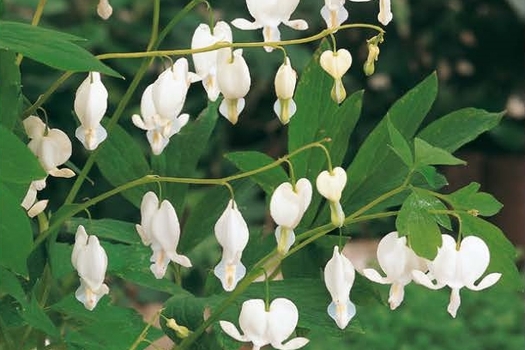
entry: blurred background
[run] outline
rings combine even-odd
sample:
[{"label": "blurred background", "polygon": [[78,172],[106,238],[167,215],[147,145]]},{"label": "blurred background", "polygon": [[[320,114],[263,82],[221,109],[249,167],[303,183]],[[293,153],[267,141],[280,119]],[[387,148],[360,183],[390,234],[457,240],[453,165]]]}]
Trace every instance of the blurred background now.
[{"label": "blurred background", "polygon": [[[375,74],[368,78],[361,68],[367,56],[366,39],[376,34],[368,30],[349,30],[336,33],[338,47],[346,47],[352,54],[355,62],[344,80],[348,93],[365,88],[363,114],[351,139],[351,148],[347,161],[392,103],[431,72],[437,71],[440,86],[438,98],[427,121],[463,107],[482,108],[492,112],[506,111],[499,126],[462,149],[458,156],[468,161],[469,166],[444,169],[450,184],[442,191],[450,192],[473,181],[481,183],[483,190],[492,194],[506,206],[493,220],[521,250],[525,247],[525,3],[521,0],[392,0],[394,19],[388,26]],[[511,294],[502,298],[499,292],[465,293],[466,306],[456,321],[445,318],[446,293],[436,292],[427,300],[428,292],[414,285],[409,289],[406,309],[392,313],[382,305],[368,305],[361,320],[368,333],[347,340],[357,348],[385,349],[525,349],[523,296]],[[275,72],[283,60],[280,52],[266,53],[263,49],[244,50],[252,75],[252,88],[247,97],[247,106],[237,125],[233,127],[223,117],[219,120],[206,154],[195,176],[220,177],[235,170],[223,158],[223,154],[235,150],[259,150],[274,157],[286,153],[286,132],[269,107],[274,101],[273,81]],[[142,0],[111,0],[114,11],[109,21],[103,21],[96,14],[97,0],[48,0],[40,25],[61,30],[88,39],[83,45],[92,53],[143,51],[149,39],[151,22],[151,2]],[[85,75],[79,74],[69,79],[44,106],[53,127],[60,127],[73,136],[77,123],[73,111],[73,94]],[[61,73],[26,59],[22,63],[23,93],[33,102]],[[190,13],[168,36],[161,49],[189,48],[195,26],[208,20],[207,9],[203,4]],[[282,39],[290,39],[314,34],[326,27],[319,13],[323,0],[302,0],[291,19],[306,19],[310,28],[304,33],[281,26]],[[108,115],[112,113],[140,64],[140,59],[106,61],[109,65],[121,73],[127,80],[104,77],[104,83],[110,92]],[[149,155],[149,147],[143,132],[132,125],[130,116],[139,111],[140,97],[145,87],[152,82],[167,63],[159,59],[153,64],[121,120],[121,125],[133,135]],[[120,197],[103,202],[92,210],[93,217],[100,218],[109,210],[116,219],[137,221],[139,210]],[[229,21],[240,17],[252,20],[243,1],[211,1],[217,20]],[[350,14],[348,22],[377,23],[378,1],[361,3],[348,1],[345,5]],[[37,0],[5,0],[4,19],[30,22]],[[299,75],[319,43],[290,47],[286,50]],[[184,110],[194,117],[206,106],[206,97],[201,84],[191,86]],[[262,226],[266,221],[263,197],[255,192],[247,217]],[[386,232],[385,227],[392,227],[391,221],[362,225],[356,235],[361,238],[373,239]],[[160,25],[168,22],[187,2],[163,0]],[[261,41],[261,31],[243,31],[233,28],[234,41]],[[72,181],[51,181],[47,189],[55,196],[64,196]],[[75,138],[72,163],[81,167],[87,154]],[[101,192],[110,187],[95,169],[90,176]],[[158,296],[139,291],[138,302],[148,302]],[[86,197],[92,189],[87,188],[78,198]],[[500,314],[497,310],[515,310],[515,313]]]}]

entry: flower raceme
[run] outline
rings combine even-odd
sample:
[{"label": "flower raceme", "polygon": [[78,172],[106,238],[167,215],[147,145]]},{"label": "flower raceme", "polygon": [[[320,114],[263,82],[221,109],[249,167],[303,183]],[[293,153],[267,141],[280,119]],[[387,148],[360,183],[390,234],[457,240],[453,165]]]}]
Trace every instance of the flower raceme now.
[{"label": "flower raceme", "polygon": [[153,254],[149,260],[153,263],[150,268],[157,279],[163,278],[166,272],[169,262],[172,261],[184,267],[192,267],[191,261],[187,257],[176,252],[180,236],[180,225],[174,208],[169,201],[163,200],[160,204],[156,194],[150,191],[144,195],[141,204],[141,225],[136,225],[136,229],[140,236],[144,245],[152,247]]},{"label": "flower raceme", "polygon": [[90,72],[85,80],[81,84],[77,90],[74,102],[74,110],[81,124],[76,130],[75,135],[82,143],[86,149],[91,151],[96,149],[100,143],[106,139],[108,133],[100,123],[107,109],[108,92],[101,80],[100,72]]},{"label": "flower raceme", "polygon": [[161,73],[154,83],[149,85],[145,90],[141,99],[141,112],[142,116],[136,114],[132,116],[132,120],[135,126],[147,131],[147,137],[154,155],[160,155],[169,142],[170,137],[176,134],[186,125],[189,120],[189,115],[185,114],[179,115],[183,107],[188,89],[191,83],[200,80],[199,76],[188,71],[188,61],[184,58],[180,58],[172,66]]},{"label": "flower raceme", "polygon": [[286,254],[295,240],[294,230],[301,220],[311,201],[312,195],[312,186],[309,180],[305,178],[301,178],[296,182],[295,186],[288,182],[283,183],[278,186],[273,193],[270,202],[270,214],[278,226],[275,231],[276,240],[278,244],[277,249],[281,254]]},{"label": "flower raceme", "polygon": [[291,65],[290,60],[287,56],[284,63],[279,68],[276,74],[274,83],[277,99],[274,105],[274,111],[283,125],[286,125],[295,113],[297,109],[296,103],[293,99],[297,80],[297,74]]},{"label": "flower raceme", "polygon": [[[414,281],[430,289],[440,289],[446,285],[451,288],[451,292],[450,301],[447,310],[452,317],[456,317],[457,311],[461,303],[460,294],[460,289],[465,287],[471,290],[477,291],[485,289],[495,284],[501,277],[501,273],[492,273],[486,276],[475,286],[475,282],[483,275],[489,264],[490,260],[490,252],[485,242],[477,236],[469,236],[463,239],[461,243],[457,243],[454,238],[449,235],[442,234],[442,246],[438,249],[438,253],[434,260],[428,263],[428,274],[415,270],[412,273]],[[432,280],[436,281],[434,284]]]},{"label": "flower raceme", "polygon": [[331,222],[338,227],[342,227],[344,223],[345,215],[340,203],[340,199],[347,180],[347,176],[345,170],[340,167],[335,167],[331,172],[326,170],[319,174],[316,180],[316,186],[319,193],[329,201],[331,212]]},{"label": "flower raceme", "polygon": [[327,263],[324,270],[324,276],[325,284],[333,300],[329,305],[327,311],[329,315],[336,323],[339,328],[344,329],[355,315],[356,311],[355,305],[350,300],[349,295],[355,279],[355,270],[353,264],[339,251],[339,247],[335,246],[333,252],[333,256]]},{"label": "flower raceme", "polygon": [[[251,22],[245,19],[237,18],[231,22],[233,26],[243,30],[248,30],[263,29],[263,34],[264,42],[271,42],[280,41],[280,33],[278,26],[282,23],[291,28],[298,30],[305,30],[309,28],[307,22],[301,19],[295,20],[290,20],[291,15],[297,7],[300,0],[268,0],[264,1],[258,0],[246,0],[248,10],[255,21]],[[269,46],[264,46],[266,52],[270,52],[274,49]]]},{"label": "flower raceme", "polygon": [[231,48],[218,49],[217,64],[217,81],[219,89],[224,97],[219,107],[219,112],[234,125],[237,123],[240,114],[244,108],[245,104],[244,98],[249,91],[251,84],[251,79],[248,66],[242,55],[242,49],[237,49],[232,52]]},{"label": "flower raceme", "polygon": [[244,334],[241,334],[233,323],[226,321],[220,321],[220,325],[223,331],[236,340],[242,342],[253,342],[253,350],[258,350],[269,344],[276,349],[291,350],[298,349],[306,345],[309,341],[307,338],[299,337],[294,338],[283,344],[286,339],[290,337],[297,325],[298,319],[298,310],[294,303],[288,299],[284,298],[277,298],[272,301],[268,308],[265,307],[265,302],[261,299],[252,299],[248,300],[243,303],[239,317],[239,325]]},{"label": "flower raceme", "polygon": [[349,51],[345,49],[340,49],[336,51],[327,50],[322,53],[320,57],[320,65],[328,74],[334,78],[334,84],[331,91],[331,96],[334,101],[339,104],[343,102],[346,97],[346,91],[342,82],[342,77],[349,69],[352,63],[352,57]]},{"label": "flower raceme", "polygon": [[216,238],[222,249],[222,257],[220,262],[214,269],[215,276],[220,279],[222,286],[225,291],[232,291],[240,280],[246,275],[246,268],[241,262],[242,253],[248,242],[249,236],[249,231],[246,223],[234,200],[230,200],[226,208],[216,223],[214,229]]},{"label": "flower raceme", "polygon": [[85,308],[89,310],[93,310],[102,296],[109,293],[109,288],[104,282],[108,261],[106,253],[104,249],[100,244],[98,239],[95,235],[88,236],[84,228],[81,224],[77,229],[71,260],[72,264],[77,271],[80,278],[80,285],[75,294],[76,299],[84,304]]},{"label": "flower raceme", "polygon": [[392,310],[396,309],[402,302],[404,297],[404,287],[412,281],[412,270],[418,270],[423,272],[427,272],[427,261],[417,256],[412,249],[408,248],[406,237],[399,237],[396,230],[383,237],[379,243],[377,250],[377,258],[380,266],[386,274],[386,277],[382,277],[375,269],[363,269],[363,275],[374,282],[384,284],[391,284],[390,292],[388,301]]},{"label": "flower raceme", "polygon": [[[218,98],[220,91],[217,80],[217,60],[218,50],[208,52],[196,53],[192,55],[196,73],[202,80],[203,87],[207,93],[209,100],[214,101]],[[207,24],[200,24],[196,29],[192,37],[191,48],[194,49],[202,48],[210,46],[219,42],[232,42],[232,34],[230,26],[226,22],[220,21],[213,27],[213,33]]]}]

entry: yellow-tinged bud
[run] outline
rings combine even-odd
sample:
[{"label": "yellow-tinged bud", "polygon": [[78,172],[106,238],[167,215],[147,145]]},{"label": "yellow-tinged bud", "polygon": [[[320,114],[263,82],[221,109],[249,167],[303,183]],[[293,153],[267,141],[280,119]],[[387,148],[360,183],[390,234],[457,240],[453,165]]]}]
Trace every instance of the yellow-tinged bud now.
[{"label": "yellow-tinged bud", "polygon": [[175,331],[176,335],[180,338],[184,338],[188,337],[191,332],[187,327],[177,324],[175,320],[171,318],[167,320],[166,325],[169,328]]}]

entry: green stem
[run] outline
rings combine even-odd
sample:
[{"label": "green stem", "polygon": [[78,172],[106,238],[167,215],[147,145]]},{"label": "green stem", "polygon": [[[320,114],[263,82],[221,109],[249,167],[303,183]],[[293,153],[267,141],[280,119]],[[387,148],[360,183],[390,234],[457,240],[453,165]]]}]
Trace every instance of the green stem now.
[{"label": "green stem", "polygon": [[35,241],[33,249],[37,248],[51,233],[57,231],[64,221],[94,205],[104,200],[124,191],[138,186],[156,182],[179,183],[203,185],[221,185],[230,188],[229,182],[251,176],[271,169],[278,166],[292,157],[308,149],[316,147],[327,140],[322,140],[304,146],[299,148],[287,155],[263,167],[249,171],[221,178],[215,179],[178,178],[172,177],[162,177],[154,175],[147,175],[143,177],[114,188],[91,199],[75,206],[65,215],[51,224],[48,229],[42,232]]},{"label": "green stem", "polygon": [[144,328],[140,334],[134,342],[129,349],[130,350],[135,350],[140,344],[141,343],[146,340],[146,336],[153,323],[154,323],[160,314],[160,310]]},{"label": "green stem", "polygon": [[[33,26],[37,26],[42,16],[47,0],[40,0],[35,11],[31,24]],[[20,65],[22,61],[24,56],[23,55],[19,53],[17,56],[16,63],[18,65]]]},{"label": "green stem", "polygon": [[270,47],[277,48],[284,46],[296,45],[308,43],[322,39],[338,30],[354,28],[358,28],[373,29],[381,33],[385,33],[383,29],[377,26],[363,23],[356,23],[339,26],[335,28],[326,29],[314,35],[303,38],[271,42],[238,42],[234,43],[224,42],[219,42],[212,45],[201,48],[193,49],[158,50],[156,51],[120,53],[109,53],[96,56],[100,60],[123,58],[141,58],[148,57],[171,56],[181,56],[217,50],[223,48],[256,48],[268,46]]},{"label": "green stem", "polygon": [[44,93],[38,97],[37,101],[29,107],[23,112],[23,117],[27,117],[33,114],[37,109],[41,107],[44,102],[46,102],[53,93],[70,77],[73,75],[73,72],[69,71],[62,74]]}]

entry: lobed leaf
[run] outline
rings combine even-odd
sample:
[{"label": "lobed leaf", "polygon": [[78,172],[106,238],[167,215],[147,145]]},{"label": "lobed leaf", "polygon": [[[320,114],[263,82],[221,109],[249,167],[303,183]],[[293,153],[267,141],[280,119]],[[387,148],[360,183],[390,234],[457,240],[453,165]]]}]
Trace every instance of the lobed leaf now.
[{"label": "lobed leaf", "polygon": [[415,161],[419,166],[432,165],[464,165],[467,163],[462,160],[455,157],[447,151],[437,147],[431,145],[425,141],[421,139],[416,137],[414,140],[415,156]]},{"label": "lobed leaf", "polygon": [[477,215],[488,216],[492,216],[499,212],[503,205],[490,194],[483,192],[478,192],[480,184],[474,182],[452,193],[447,196],[454,209],[468,211],[475,210]]}]

